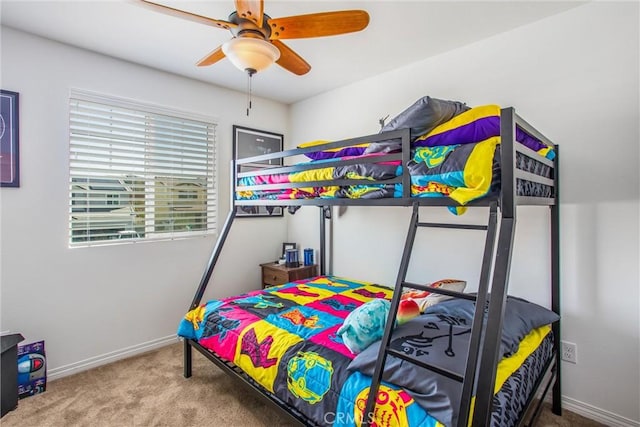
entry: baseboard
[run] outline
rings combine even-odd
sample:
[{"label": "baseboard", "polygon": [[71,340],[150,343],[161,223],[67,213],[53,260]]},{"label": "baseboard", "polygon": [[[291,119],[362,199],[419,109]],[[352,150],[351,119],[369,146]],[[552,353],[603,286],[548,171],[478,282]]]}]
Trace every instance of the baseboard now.
[{"label": "baseboard", "polygon": [[47,376],[48,380],[52,380],[60,378],[123,359],[169,345],[178,342],[177,335],[171,335],[166,337],[160,338],[132,346],[70,364],[47,370]]},{"label": "baseboard", "polygon": [[[616,414],[596,407],[569,397],[563,396],[561,400],[562,408],[584,417],[595,421],[610,427],[640,427],[640,422],[629,419]],[[551,394],[550,392],[544,400],[550,404],[552,403]]]},{"label": "baseboard", "polygon": [[573,399],[565,396],[562,396],[562,402],[563,408],[580,415],[611,427],[640,427],[640,422],[629,419],[616,414]]}]

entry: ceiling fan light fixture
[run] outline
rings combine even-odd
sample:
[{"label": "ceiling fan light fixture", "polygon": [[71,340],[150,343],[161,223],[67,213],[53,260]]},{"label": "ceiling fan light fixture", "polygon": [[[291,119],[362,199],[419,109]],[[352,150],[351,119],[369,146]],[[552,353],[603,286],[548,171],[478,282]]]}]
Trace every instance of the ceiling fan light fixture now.
[{"label": "ceiling fan light fixture", "polygon": [[222,50],[226,57],[240,70],[249,72],[251,74],[261,71],[267,68],[280,58],[280,50],[271,43],[261,39],[255,38],[240,38],[236,37],[222,45]]}]

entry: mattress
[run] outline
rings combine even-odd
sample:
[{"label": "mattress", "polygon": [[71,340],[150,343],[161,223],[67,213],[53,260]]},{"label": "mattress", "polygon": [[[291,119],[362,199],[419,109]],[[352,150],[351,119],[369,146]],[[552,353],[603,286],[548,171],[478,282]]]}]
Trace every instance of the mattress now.
[{"label": "mattress", "polygon": [[[371,380],[370,376],[355,366],[356,356],[345,346],[337,332],[347,315],[356,308],[374,299],[390,299],[394,291],[386,286],[332,276],[321,276],[205,303],[187,313],[177,329],[181,337],[197,340],[199,344],[223,359],[232,363],[259,384],[266,394],[270,394],[302,415],[311,425],[359,426]],[[545,361],[551,357],[551,340],[550,327],[544,326],[534,330],[522,340],[528,344],[506,358],[499,364],[497,386],[502,386],[494,398],[497,413],[517,417],[529,394],[519,395],[526,385],[539,375]],[[374,423],[379,426],[433,426],[448,425],[447,421],[434,417],[425,406],[415,390],[405,389],[388,381],[383,381],[378,392]],[[458,353],[467,355],[463,348],[458,348]]]}]

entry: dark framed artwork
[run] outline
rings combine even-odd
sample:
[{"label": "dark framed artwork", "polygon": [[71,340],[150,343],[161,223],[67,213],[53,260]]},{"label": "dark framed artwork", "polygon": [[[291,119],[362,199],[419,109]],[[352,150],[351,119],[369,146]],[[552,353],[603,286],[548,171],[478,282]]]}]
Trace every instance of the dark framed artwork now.
[{"label": "dark framed artwork", "polygon": [[[233,128],[233,157],[234,161],[241,159],[282,151],[283,149],[283,135],[234,125]],[[236,217],[283,217],[283,208],[278,206],[238,206],[236,209]],[[239,166],[238,172],[245,172],[264,168],[282,166],[282,158],[278,159],[273,159],[250,163]]]},{"label": "dark framed artwork", "polygon": [[19,97],[19,93],[4,90],[0,90],[0,186],[5,187],[19,187],[19,106],[18,101]]}]

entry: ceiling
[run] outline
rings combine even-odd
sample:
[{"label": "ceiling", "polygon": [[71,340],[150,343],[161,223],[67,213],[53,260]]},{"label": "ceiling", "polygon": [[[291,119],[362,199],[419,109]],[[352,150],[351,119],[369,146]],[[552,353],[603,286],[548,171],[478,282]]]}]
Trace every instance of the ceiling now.
[{"label": "ceiling", "polygon": [[[326,11],[364,8],[370,15],[370,25],[361,32],[323,38],[288,40],[283,41],[313,67],[307,75],[297,76],[276,65],[255,75],[252,82],[252,94],[288,104],[448,51],[576,7],[584,2],[568,1],[356,1],[341,2],[317,0],[287,1],[265,0],[264,11],[273,18]],[[0,0],[0,18],[3,25],[114,57],[239,91],[246,91],[248,82],[248,75],[233,67],[227,59],[207,67],[197,67],[195,62],[232,37],[228,31],[165,15],[140,6],[135,0],[102,0],[46,1]],[[163,4],[213,18],[225,20],[234,9],[233,0],[179,1],[156,0]]]}]

